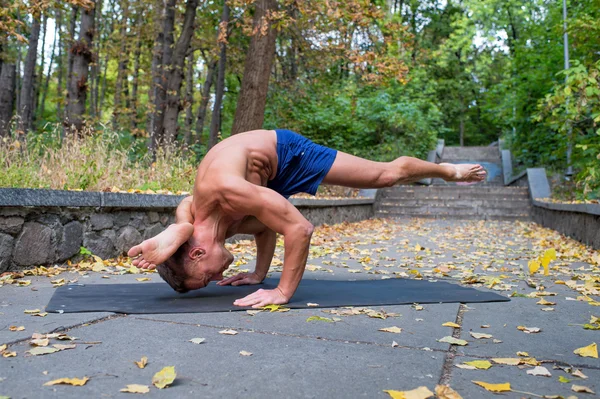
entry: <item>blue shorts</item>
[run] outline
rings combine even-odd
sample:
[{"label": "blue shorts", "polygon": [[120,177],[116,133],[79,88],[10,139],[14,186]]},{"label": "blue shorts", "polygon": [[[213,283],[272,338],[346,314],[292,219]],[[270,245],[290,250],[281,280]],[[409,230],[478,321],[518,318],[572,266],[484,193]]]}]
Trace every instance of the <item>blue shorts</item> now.
[{"label": "blue shorts", "polygon": [[289,130],[277,129],[277,149],[278,163],[276,177],[272,180],[268,181],[267,186],[287,198],[294,194],[302,192],[315,195],[318,187],[329,171],[335,160],[338,151],[316,144],[302,136]]}]

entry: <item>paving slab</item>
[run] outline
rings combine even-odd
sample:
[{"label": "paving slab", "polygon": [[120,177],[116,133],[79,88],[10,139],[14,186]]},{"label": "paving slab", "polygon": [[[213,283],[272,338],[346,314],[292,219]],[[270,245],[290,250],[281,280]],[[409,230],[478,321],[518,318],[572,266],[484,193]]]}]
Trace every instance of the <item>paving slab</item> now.
[{"label": "paving slab", "polygon": [[[510,302],[499,304],[489,303],[469,304],[469,309],[463,314],[461,338],[469,341],[469,345],[459,349],[459,353],[487,357],[515,357],[517,351],[525,351],[538,360],[552,360],[566,363],[600,368],[600,359],[581,357],[572,352],[576,349],[595,342],[600,344],[600,335],[598,331],[583,329],[582,324],[588,323],[595,310],[598,315],[598,308],[590,306],[585,302],[569,301],[554,297],[545,297],[550,301],[556,301],[555,311],[540,311],[545,306],[535,305],[538,299],[522,298],[515,298]],[[502,340],[502,343],[494,344],[491,339],[475,339],[469,335],[469,331],[491,334],[496,339]],[[535,327],[540,328],[541,332],[528,334],[518,330],[516,326]],[[489,325],[489,328],[481,328],[482,325]]]},{"label": "paving slab", "polygon": [[[459,304],[437,304],[435,305],[423,305],[424,310],[418,311],[407,305],[376,307],[369,307],[377,311],[383,310],[388,313],[399,313],[401,317],[389,317],[385,319],[371,318],[366,315],[339,316],[325,312],[321,309],[302,309],[285,312],[262,312],[252,316],[244,312],[188,314],[152,315],[134,316],[138,319],[164,321],[170,323],[181,323],[244,329],[279,334],[309,337],[327,340],[374,343],[380,345],[391,345],[394,340],[401,346],[416,348],[428,348],[442,350],[448,350],[448,344],[436,342],[440,338],[452,334],[452,328],[442,326],[443,322],[456,320]],[[330,318],[337,317],[342,320],[336,322],[314,321],[306,321],[310,316],[318,316]],[[402,332],[398,334],[378,331],[380,328],[396,326],[402,328]]]},{"label": "paving slab", "polygon": [[[582,368],[581,371],[589,378],[585,379],[575,377],[560,369],[553,369],[553,363],[545,363],[541,365],[550,372],[551,377],[527,375],[527,370],[533,369],[533,367],[499,365],[495,364],[487,370],[465,370],[453,366],[451,370],[451,377],[448,384],[465,398],[533,398],[537,396],[514,392],[492,393],[473,383],[473,380],[491,383],[502,383],[509,382],[512,390],[527,392],[537,395],[560,395],[565,398],[573,395],[578,398],[597,398],[600,391],[600,370]],[[587,386],[597,394],[577,393],[571,390],[573,384]],[[456,357],[454,363],[458,364],[463,362],[480,359],[465,357]],[[560,375],[572,381],[568,383],[562,383],[558,380]]]},{"label": "paving slab", "polygon": [[[35,316],[24,314],[24,310],[38,309],[43,312],[54,291],[47,277],[31,277],[32,285],[25,287],[9,285],[0,288],[0,344],[28,338],[35,332],[44,333],[101,319],[112,314],[105,312],[100,313],[48,314],[44,317]],[[25,331],[9,331],[9,326],[25,326]]]},{"label": "paving slab", "polygon": [[[80,345],[75,349],[37,357],[23,357],[23,351],[29,348],[25,342],[10,348],[19,352],[18,358],[0,359],[3,365],[0,373],[0,394],[15,397],[75,398],[88,397],[128,397],[118,391],[128,384],[150,385],[153,374],[165,366],[175,366],[178,377],[175,384],[163,391],[154,388],[144,397],[200,397],[211,398],[234,397],[262,398],[273,397],[298,398],[349,397],[386,398],[385,389],[408,390],[424,384],[433,390],[440,376],[444,358],[443,353],[387,347],[375,345],[324,341],[313,338],[303,338],[261,333],[242,332],[234,336],[220,335],[217,328],[162,323],[123,317],[72,330],[69,334],[78,336],[80,341],[102,341],[95,345]],[[83,387],[61,386],[42,386],[45,382],[58,378],[91,376],[90,381]],[[148,356],[148,364],[145,369],[138,369],[132,361]],[[198,346],[187,340],[201,336],[207,340]],[[251,351],[253,356],[240,356],[240,351]],[[26,374],[28,383],[23,383]]]}]

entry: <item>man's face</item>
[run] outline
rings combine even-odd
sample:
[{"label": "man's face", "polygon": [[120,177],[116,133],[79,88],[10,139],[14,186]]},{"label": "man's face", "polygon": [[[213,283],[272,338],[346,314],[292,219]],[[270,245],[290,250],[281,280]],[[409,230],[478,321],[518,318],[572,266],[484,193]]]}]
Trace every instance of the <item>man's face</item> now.
[{"label": "man's face", "polygon": [[190,259],[189,264],[185,269],[189,276],[185,281],[185,287],[189,290],[193,290],[203,288],[211,281],[219,281],[223,279],[223,273],[233,261],[234,256],[221,245],[216,245],[198,259]]}]

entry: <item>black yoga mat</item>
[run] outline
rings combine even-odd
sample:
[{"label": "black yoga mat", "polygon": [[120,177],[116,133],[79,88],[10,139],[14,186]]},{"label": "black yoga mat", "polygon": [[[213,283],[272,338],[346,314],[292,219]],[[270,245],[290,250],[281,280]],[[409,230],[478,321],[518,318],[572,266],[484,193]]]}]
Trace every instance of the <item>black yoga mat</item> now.
[{"label": "black yoga mat", "polygon": [[[278,279],[266,279],[262,285],[242,286],[218,286],[213,283],[202,289],[180,294],[174,291],[165,283],[109,284],[81,284],[62,286],[57,289],[46,308],[46,312],[98,312],[102,311],[131,314],[220,312],[245,309],[233,305],[234,300],[245,296],[261,288],[270,289],[277,286]],[[306,308],[308,303],[317,303],[321,307],[358,306],[375,306],[420,303],[468,303],[509,301],[510,299],[492,292],[483,291],[444,282],[430,282],[421,280],[399,279],[350,281],[316,280],[304,279],[290,302],[286,306],[293,308]]]}]

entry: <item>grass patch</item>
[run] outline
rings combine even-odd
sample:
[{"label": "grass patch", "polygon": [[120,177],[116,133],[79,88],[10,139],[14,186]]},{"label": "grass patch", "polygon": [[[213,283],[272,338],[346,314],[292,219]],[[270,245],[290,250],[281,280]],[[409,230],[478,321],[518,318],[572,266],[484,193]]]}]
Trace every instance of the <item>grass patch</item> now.
[{"label": "grass patch", "polygon": [[18,138],[14,136],[5,137],[0,142],[0,187],[38,188],[95,191],[107,191],[114,187],[124,190],[132,189],[149,190],[165,190],[174,192],[191,191],[195,177],[197,165],[195,153],[174,147],[159,150],[154,160],[145,149],[145,141],[107,130],[96,132],[85,132],[82,137],[70,136],[60,139],[60,127],[56,126],[52,131]]}]

